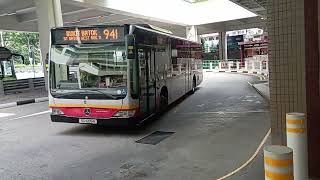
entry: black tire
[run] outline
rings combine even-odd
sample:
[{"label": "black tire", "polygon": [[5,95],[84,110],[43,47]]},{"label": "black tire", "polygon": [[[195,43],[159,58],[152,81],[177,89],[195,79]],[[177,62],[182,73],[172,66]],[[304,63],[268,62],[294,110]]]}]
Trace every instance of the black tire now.
[{"label": "black tire", "polygon": [[161,112],[162,112],[166,110],[168,106],[168,93],[164,90],[163,90],[160,95],[160,109],[159,107],[160,111]]},{"label": "black tire", "polygon": [[194,77],[193,81],[192,90],[191,89],[191,94],[194,94],[196,90],[196,81]]}]

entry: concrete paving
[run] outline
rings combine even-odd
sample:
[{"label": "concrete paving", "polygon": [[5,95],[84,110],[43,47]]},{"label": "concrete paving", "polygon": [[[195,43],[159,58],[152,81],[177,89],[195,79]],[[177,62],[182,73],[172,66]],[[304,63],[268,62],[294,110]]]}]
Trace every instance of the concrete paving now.
[{"label": "concrete paving", "polygon": [[268,82],[266,83],[262,83],[252,84],[252,85],[261,95],[267,99],[271,99],[270,98],[269,83]]},{"label": "concrete paving", "polygon": [[44,89],[46,88],[40,88],[42,89],[38,89],[31,91],[23,91],[18,93],[14,93],[2,96],[0,96],[0,105],[3,104],[11,103],[19,101],[22,101],[30,99],[40,98],[44,97],[48,97],[48,92]]},{"label": "concrete paving", "polygon": [[[161,180],[208,180],[216,179],[239,167],[254,153],[270,126],[269,121],[269,110],[268,103],[246,81],[252,81],[255,77],[235,74],[219,73],[206,73],[204,81],[194,95],[188,97],[182,101],[161,117],[149,123],[143,128],[136,130],[116,129],[86,125],[55,123],[50,122],[49,113],[46,102],[21,106],[0,110],[0,153],[0,179],[30,180],[36,179],[79,180],[98,180],[102,179],[111,180],[138,180],[142,179]],[[264,179],[261,156],[255,160],[252,165],[229,179]],[[176,133],[156,145],[139,144],[134,142],[155,131],[171,131]]]}]

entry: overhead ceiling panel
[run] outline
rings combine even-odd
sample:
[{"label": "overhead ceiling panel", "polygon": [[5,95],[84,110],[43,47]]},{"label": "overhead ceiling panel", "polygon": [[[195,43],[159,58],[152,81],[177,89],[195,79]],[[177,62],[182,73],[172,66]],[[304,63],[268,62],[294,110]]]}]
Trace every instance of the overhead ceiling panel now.
[{"label": "overhead ceiling panel", "polygon": [[252,12],[263,17],[266,17],[267,4],[267,0],[229,0],[235,3]]}]

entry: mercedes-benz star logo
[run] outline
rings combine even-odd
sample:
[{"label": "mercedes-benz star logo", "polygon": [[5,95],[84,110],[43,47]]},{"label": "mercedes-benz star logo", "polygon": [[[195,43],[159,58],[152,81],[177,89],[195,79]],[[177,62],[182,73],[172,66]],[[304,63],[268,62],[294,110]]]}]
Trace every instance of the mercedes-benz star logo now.
[{"label": "mercedes-benz star logo", "polygon": [[85,110],[84,108],[84,113],[86,116],[90,116],[91,114],[91,109],[87,108]]}]

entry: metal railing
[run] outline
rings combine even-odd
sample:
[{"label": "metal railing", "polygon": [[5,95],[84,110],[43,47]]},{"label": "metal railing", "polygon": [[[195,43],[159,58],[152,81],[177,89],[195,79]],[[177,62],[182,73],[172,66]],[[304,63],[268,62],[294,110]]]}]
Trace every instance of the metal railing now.
[{"label": "metal railing", "polygon": [[256,73],[263,74],[267,76],[268,76],[269,72],[268,65],[268,60],[261,60],[259,61],[255,60],[251,60],[242,62],[239,60],[204,60],[203,65],[205,71],[209,71],[226,72],[239,72]]},{"label": "metal railing", "polygon": [[26,91],[31,91],[35,89],[43,88],[45,86],[45,82],[44,78],[31,78],[31,79],[13,80],[8,81],[4,81],[0,80],[0,95],[4,95],[14,93]]}]

